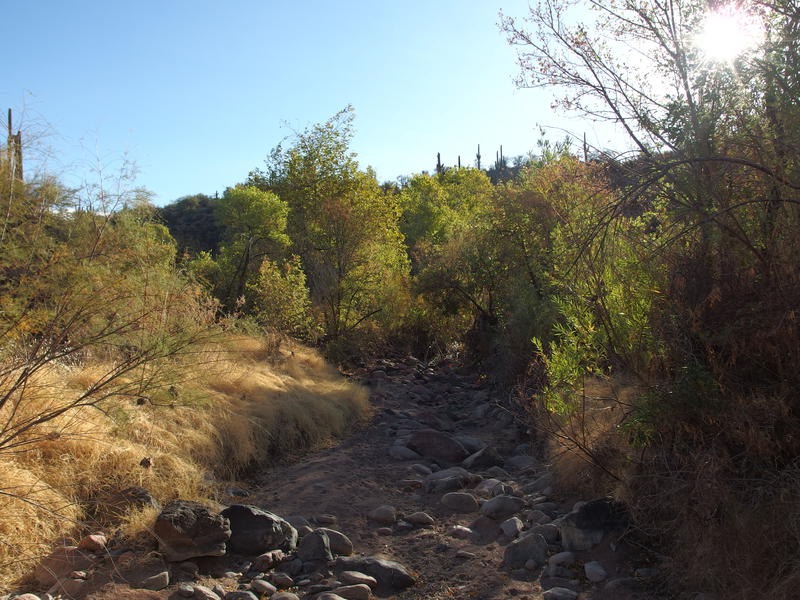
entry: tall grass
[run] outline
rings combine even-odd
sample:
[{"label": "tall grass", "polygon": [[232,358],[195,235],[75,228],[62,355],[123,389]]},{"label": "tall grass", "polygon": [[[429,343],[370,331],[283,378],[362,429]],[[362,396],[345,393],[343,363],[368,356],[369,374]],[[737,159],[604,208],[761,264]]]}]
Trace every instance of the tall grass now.
[{"label": "tall grass", "polygon": [[[123,534],[134,537],[151,523],[153,512],[116,514],[109,503],[117,490],[141,485],[163,503],[176,498],[213,502],[222,481],[240,478],[251,468],[284,455],[323,444],[369,413],[367,391],[341,377],[319,354],[292,341],[230,334],[221,339],[192,348],[178,359],[144,395],[112,398],[98,407],[80,406],[47,423],[47,431],[30,431],[32,442],[18,452],[0,453],[0,582],[14,582],[56,543],[96,529],[124,524]],[[63,397],[83,393],[109,365],[95,359],[76,365],[54,365],[41,372],[30,389],[37,397],[25,405],[31,410],[41,410],[46,402],[63,402]],[[151,462],[149,468],[140,464],[145,456]]]}]

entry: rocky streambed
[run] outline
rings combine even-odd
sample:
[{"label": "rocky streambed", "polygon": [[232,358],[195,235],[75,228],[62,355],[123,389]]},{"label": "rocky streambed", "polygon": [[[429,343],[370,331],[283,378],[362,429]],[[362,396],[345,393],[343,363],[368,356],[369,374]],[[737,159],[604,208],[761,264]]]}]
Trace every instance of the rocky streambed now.
[{"label": "rocky streambed", "polygon": [[177,501],[166,505],[152,527],[160,546],[150,553],[115,547],[99,532],[76,545],[57,549],[36,571],[39,592],[10,596],[25,600],[61,597],[226,600],[366,600],[376,596],[402,599],[653,600],[660,570],[639,550],[629,546],[624,535],[627,525],[625,509],[606,499],[563,499],[548,467],[531,456],[527,424],[475,376],[447,366],[432,368],[411,357],[401,361],[383,361],[362,375],[376,410],[372,422],[339,444],[257,474],[245,487],[229,488],[224,510],[217,513],[193,502]]}]

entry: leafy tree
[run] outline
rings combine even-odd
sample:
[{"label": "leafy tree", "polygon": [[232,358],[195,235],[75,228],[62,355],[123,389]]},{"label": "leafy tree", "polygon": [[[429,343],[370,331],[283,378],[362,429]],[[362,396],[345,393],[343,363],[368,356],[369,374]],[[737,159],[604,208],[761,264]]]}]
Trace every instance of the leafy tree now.
[{"label": "leafy tree", "polygon": [[348,107],[324,123],[316,125],[297,135],[291,147],[285,150],[279,145],[271,154],[265,170],[257,170],[250,174],[250,184],[277,194],[289,207],[287,231],[291,240],[291,248],[300,258],[308,283],[314,308],[320,313],[326,337],[333,340],[378,315],[387,323],[394,319],[402,300],[402,291],[407,265],[398,228],[399,209],[392,194],[381,190],[372,171],[362,171],[349,147],[352,136],[353,110]]},{"label": "leafy tree", "polygon": [[159,215],[169,229],[176,242],[179,252],[195,255],[202,251],[209,251],[215,254],[218,250],[222,234],[222,230],[216,218],[215,209],[218,199],[204,194],[196,194],[181,198],[159,209]]}]

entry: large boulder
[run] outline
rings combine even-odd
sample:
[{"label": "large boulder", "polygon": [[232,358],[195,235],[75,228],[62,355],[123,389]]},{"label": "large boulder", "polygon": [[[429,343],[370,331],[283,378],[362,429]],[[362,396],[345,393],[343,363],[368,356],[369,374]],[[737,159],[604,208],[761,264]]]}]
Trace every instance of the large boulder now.
[{"label": "large boulder", "polygon": [[431,429],[423,429],[414,432],[408,440],[407,445],[409,448],[421,455],[434,460],[443,464],[457,464],[464,460],[469,454],[462,444],[451,436],[443,432]]},{"label": "large boulder", "polygon": [[230,552],[246,555],[259,555],[272,550],[279,549],[288,552],[292,550],[297,546],[298,534],[296,529],[284,519],[274,514],[251,505],[231,505],[220,514],[230,521],[231,536],[228,546]]},{"label": "large boulder", "polygon": [[336,573],[347,571],[356,571],[370,576],[376,579],[379,587],[390,590],[401,590],[416,584],[416,578],[408,572],[406,568],[399,563],[378,557],[341,557],[336,560],[334,569]]},{"label": "large boulder", "polygon": [[223,556],[226,552],[226,543],[231,537],[230,523],[225,516],[211,512],[208,508],[198,503],[184,500],[177,500],[168,504],[157,517],[154,527],[154,533],[159,542],[159,548],[169,562],[177,562],[204,556]]}]

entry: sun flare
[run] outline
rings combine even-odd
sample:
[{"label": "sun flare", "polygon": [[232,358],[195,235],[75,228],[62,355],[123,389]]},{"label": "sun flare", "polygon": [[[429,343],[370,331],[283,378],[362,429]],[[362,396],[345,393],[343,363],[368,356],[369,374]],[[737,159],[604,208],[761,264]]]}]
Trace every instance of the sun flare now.
[{"label": "sun flare", "polygon": [[736,4],[729,4],[709,12],[705,17],[700,31],[695,38],[695,43],[708,61],[731,63],[743,53],[754,48],[762,41],[764,33],[763,26],[759,18]]}]

